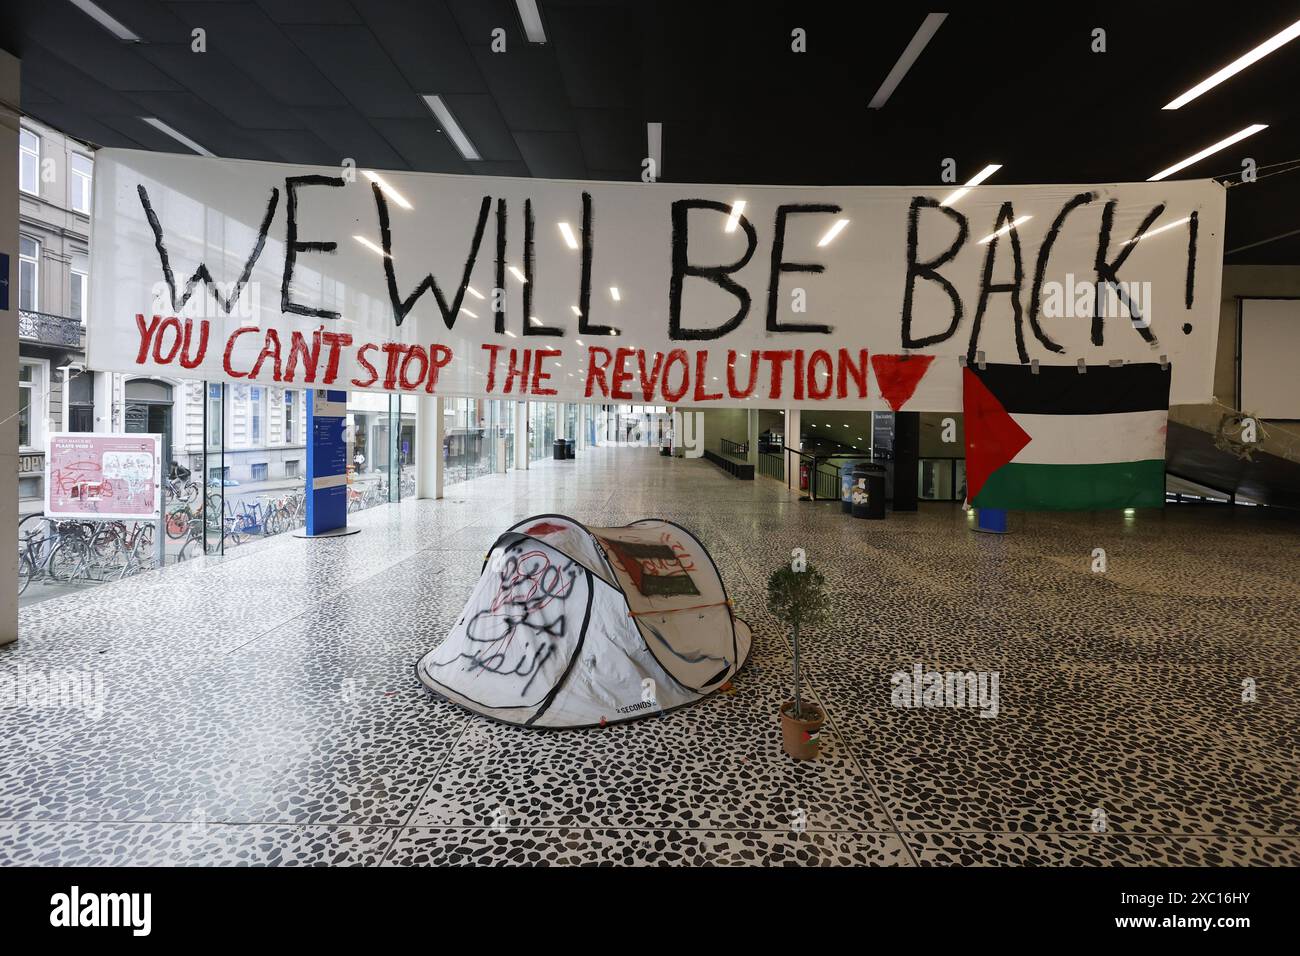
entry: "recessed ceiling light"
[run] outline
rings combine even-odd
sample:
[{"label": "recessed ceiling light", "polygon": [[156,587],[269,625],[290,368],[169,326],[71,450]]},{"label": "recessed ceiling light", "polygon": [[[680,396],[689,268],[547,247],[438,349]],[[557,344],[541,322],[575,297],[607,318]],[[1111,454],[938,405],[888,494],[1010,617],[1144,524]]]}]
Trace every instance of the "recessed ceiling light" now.
[{"label": "recessed ceiling light", "polygon": [[120,40],[127,42],[142,42],[142,38],[90,0],[71,0],[74,6],[93,19]]},{"label": "recessed ceiling light", "polygon": [[381,247],[366,237],[359,235],[353,235],[353,238],[368,249],[382,256],[388,255]]},{"label": "recessed ceiling light", "polygon": [[526,277],[518,267],[512,265],[509,266],[509,270],[519,282],[527,282]]},{"label": "recessed ceiling light", "polygon": [[1127,245],[1177,227],[1190,221],[1190,216],[1187,216],[1141,235],[1127,240],[1120,245],[1122,246]]},{"label": "recessed ceiling light", "polygon": [[516,6],[525,35],[530,43],[539,44],[545,44],[547,40],[539,9],[536,0],[516,0]]},{"label": "recessed ceiling light", "polygon": [[1280,32],[1185,92],[1162,108],[1166,110],[1173,110],[1177,109],[1233,76],[1300,35],[1300,20]]},{"label": "recessed ceiling light", "polygon": [[395,189],[376,173],[367,170],[363,173],[368,179],[379,187],[381,191],[401,207],[408,210],[412,209],[411,204]]},{"label": "recessed ceiling light", "polygon": [[423,100],[441,124],[443,129],[461,154],[465,160],[476,161],[482,158],[439,94],[421,96]]},{"label": "recessed ceiling light", "polygon": [[834,223],[817,244],[820,248],[826,246],[849,224],[849,219],[839,219]]},{"label": "recessed ceiling light", "polygon": [[876,109],[883,107],[946,18],[947,13],[930,13],[926,17],[869,103],[869,108]]},{"label": "recessed ceiling light", "polygon": [[566,243],[570,249],[577,250],[579,245],[570,225],[568,222],[559,222],[558,226]]},{"label": "recessed ceiling light", "polygon": [[732,206],[731,211],[725,226],[725,232],[730,233],[735,231],[746,204],[745,200],[741,199],[735,201]]},{"label": "recessed ceiling light", "polygon": [[216,157],[213,153],[190,138],[156,117],[140,117],[144,122],[185,146],[195,153],[209,157]]},{"label": "recessed ceiling light", "polygon": [[1005,225],[993,233],[979,240],[978,244],[986,244],[998,236],[1008,233],[1011,229],[1016,228],[1034,217],[1031,215],[1024,215]]},{"label": "recessed ceiling light", "polygon": [[1260,131],[1268,128],[1267,124],[1253,124],[1150,177],[1147,181],[1159,181],[1187,167]]},{"label": "recessed ceiling light", "polygon": [[614,286],[610,286],[610,292],[611,296],[614,301],[621,301],[621,296],[618,287]]},{"label": "recessed ceiling light", "polygon": [[1002,168],[1001,164],[988,164],[962,187],[949,194],[939,205],[948,206],[954,203],[964,196],[974,187],[978,185]]}]

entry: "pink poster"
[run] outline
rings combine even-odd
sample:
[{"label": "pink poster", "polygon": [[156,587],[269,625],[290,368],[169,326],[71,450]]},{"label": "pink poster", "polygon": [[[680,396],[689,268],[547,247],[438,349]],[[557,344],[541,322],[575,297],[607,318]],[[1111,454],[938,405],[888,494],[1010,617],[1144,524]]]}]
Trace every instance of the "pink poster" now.
[{"label": "pink poster", "polygon": [[161,502],[161,436],[154,434],[59,433],[50,436],[47,457],[45,514],[49,517],[93,519],[155,519],[159,517]]}]

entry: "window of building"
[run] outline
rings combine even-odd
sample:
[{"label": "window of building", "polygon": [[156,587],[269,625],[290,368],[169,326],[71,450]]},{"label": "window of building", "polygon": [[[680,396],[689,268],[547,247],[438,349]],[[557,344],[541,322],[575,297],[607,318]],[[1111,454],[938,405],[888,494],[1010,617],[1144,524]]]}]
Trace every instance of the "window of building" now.
[{"label": "window of building", "polygon": [[254,447],[262,443],[262,405],[263,389],[258,387],[251,387],[249,397],[251,423],[250,442]]},{"label": "window of building", "polygon": [[35,195],[39,195],[40,140],[38,136],[30,130],[21,129],[19,141],[20,149],[19,166],[20,190]]},{"label": "window of building", "polygon": [[94,372],[86,371],[71,376],[67,383],[69,395],[69,421],[67,425],[67,432],[92,432],[94,428]]},{"label": "window of building", "polygon": [[253,481],[266,481],[268,478],[268,463],[251,463],[251,476]]},{"label": "window of building", "polygon": [[295,478],[300,476],[300,460],[297,459],[285,460],[285,478]]},{"label": "window of building", "polygon": [[209,448],[214,449],[220,448],[222,443],[222,386],[218,384],[209,384],[208,389],[207,436]]},{"label": "window of building", "polygon": [[284,443],[289,444],[295,443],[296,437],[296,392],[287,389],[284,395]]},{"label": "window of building", "polygon": [[93,163],[90,158],[74,152],[71,157],[69,184],[70,193],[69,202],[72,209],[88,214],[90,212]]},{"label": "window of building", "polygon": [[45,367],[43,363],[20,360],[19,373],[18,427],[20,448],[43,448],[45,417]]},{"label": "window of building", "polygon": [[71,273],[70,300],[70,306],[69,315],[79,320],[84,324],[86,320],[86,300],[87,276],[85,272],[74,269]]},{"label": "window of building", "polygon": [[36,311],[39,307],[39,273],[40,243],[30,237],[19,236],[19,308],[23,310]]}]

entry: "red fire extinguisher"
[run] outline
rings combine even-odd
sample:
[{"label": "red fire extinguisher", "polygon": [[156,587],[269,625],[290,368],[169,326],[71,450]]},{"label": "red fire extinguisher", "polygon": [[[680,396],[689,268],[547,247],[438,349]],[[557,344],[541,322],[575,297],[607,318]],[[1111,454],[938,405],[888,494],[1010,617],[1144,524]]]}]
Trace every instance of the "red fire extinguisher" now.
[{"label": "red fire extinguisher", "polygon": [[799,480],[799,488],[806,491],[808,487],[809,469],[806,463],[800,463]]}]

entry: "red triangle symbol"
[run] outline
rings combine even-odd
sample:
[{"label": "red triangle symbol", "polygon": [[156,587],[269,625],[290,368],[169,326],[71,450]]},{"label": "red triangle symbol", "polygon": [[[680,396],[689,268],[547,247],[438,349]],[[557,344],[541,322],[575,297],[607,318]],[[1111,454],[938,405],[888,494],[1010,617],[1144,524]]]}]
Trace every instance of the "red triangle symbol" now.
[{"label": "red triangle symbol", "polygon": [[910,399],[934,359],[934,355],[902,355],[872,354],[871,361],[880,393],[892,409],[896,412]]},{"label": "red triangle symbol", "polygon": [[1007,412],[1001,403],[970,368],[963,368],[963,402],[966,456],[967,497],[973,503],[991,473],[1010,462],[1032,439]]}]

